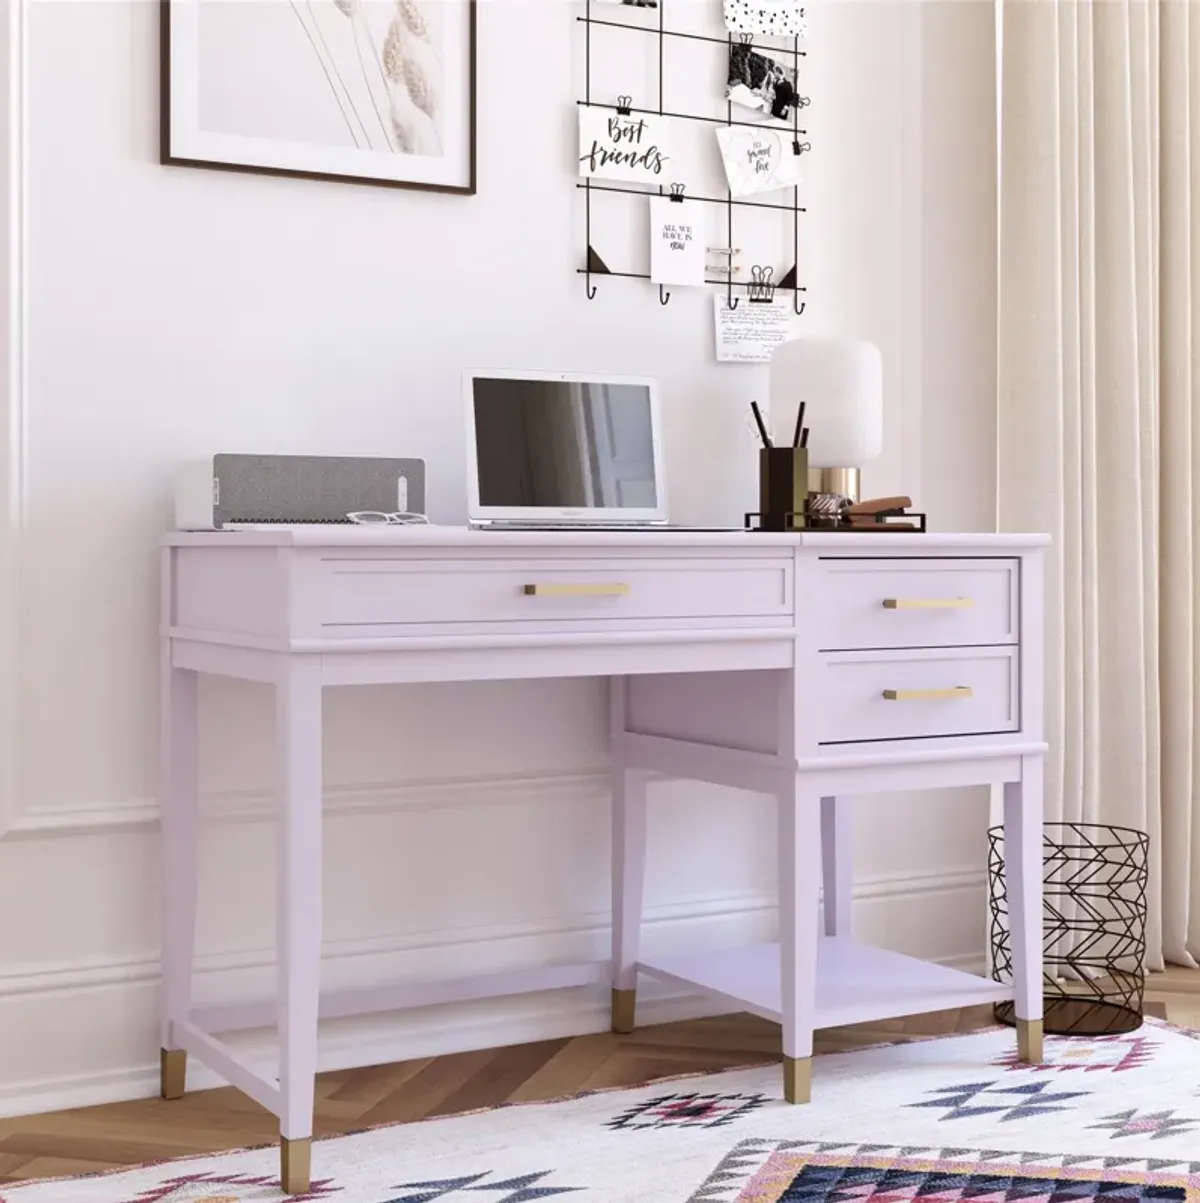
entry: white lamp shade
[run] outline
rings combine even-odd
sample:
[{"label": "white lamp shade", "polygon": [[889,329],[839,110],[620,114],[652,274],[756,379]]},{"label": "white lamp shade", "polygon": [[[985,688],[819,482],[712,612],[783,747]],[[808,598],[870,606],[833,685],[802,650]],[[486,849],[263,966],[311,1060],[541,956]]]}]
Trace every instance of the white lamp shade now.
[{"label": "white lamp shade", "polygon": [[856,468],[880,456],[883,447],[882,361],[878,348],[869,342],[836,338],[798,338],[783,343],[774,351],[770,365],[770,411],[773,438],[777,445],[791,445],[797,411],[801,402],[806,403],[805,424],[809,429],[808,449],[810,466],[818,468]]}]

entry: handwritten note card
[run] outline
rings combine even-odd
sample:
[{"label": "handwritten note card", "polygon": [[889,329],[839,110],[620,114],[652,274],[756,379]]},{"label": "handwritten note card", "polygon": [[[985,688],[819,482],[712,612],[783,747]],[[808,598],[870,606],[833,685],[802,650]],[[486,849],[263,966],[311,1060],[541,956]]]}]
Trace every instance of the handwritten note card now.
[{"label": "handwritten note card", "polygon": [[655,197],[650,199],[650,275],[653,282],[661,284],[692,286],[703,285],[705,277],[705,251],[703,242],[695,220],[695,207],[684,201],[674,201],[669,197]]},{"label": "handwritten note card", "polygon": [[769,302],[752,302],[744,295],[737,299],[737,307],[730,310],[726,293],[720,292],[714,295],[715,317],[716,357],[719,362],[768,362],[775,348],[788,339],[792,332],[793,307],[790,299],[779,299]]},{"label": "handwritten note card", "polygon": [[579,171],[581,176],[656,184],[665,183],[664,169],[669,160],[669,120],[655,115],[634,114],[623,115],[613,110],[583,105],[579,107]]},{"label": "handwritten note card", "polygon": [[731,126],[718,128],[716,133],[724,164],[730,192],[735,198],[771,191],[799,183],[801,156],[795,153],[792,133],[765,129]]}]

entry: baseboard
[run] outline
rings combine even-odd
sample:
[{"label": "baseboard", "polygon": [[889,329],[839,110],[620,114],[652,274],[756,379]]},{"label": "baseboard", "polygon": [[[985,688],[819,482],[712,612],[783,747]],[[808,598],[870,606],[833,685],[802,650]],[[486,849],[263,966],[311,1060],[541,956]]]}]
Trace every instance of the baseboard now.
[{"label": "baseboard", "polygon": [[[464,1021],[415,1026],[377,1018],[342,1022],[340,1030],[322,1029],[319,1070],[325,1072],[543,1040],[559,1039],[610,1030],[609,1006],[607,995],[577,1001],[567,1009],[552,1005],[524,1005],[515,1013],[471,1018]],[[41,1113],[152,1097],[159,1092],[158,1054],[132,1068],[58,1076],[0,1086],[0,1118]],[[653,987],[646,987],[639,1002],[638,1021],[641,1027],[718,1014],[725,1008],[697,996],[671,993],[652,998]],[[257,1034],[235,1041],[248,1063],[262,1069],[275,1064],[270,1037]],[[214,1073],[193,1060],[188,1067],[187,1092],[220,1088],[227,1084]]]},{"label": "baseboard", "polygon": [[[607,996],[577,1002],[568,1009],[551,1005],[524,1005],[516,1013],[442,1024],[427,1030],[397,1029],[396,1023],[376,1018],[345,1022],[341,1031],[322,1031],[319,1070],[326,1072],[544,1040],[561,1039],[609,1030],[610,1018]],[[35,1114],[153,1097],[159,1091],[159,1070],[156,1058],[132,1068],[62,1076],[0,1086],[0,1118]],[[639,987],[638,1026],[649,1026],[722,1014],[729,1010],[724,1005],[698,996],[662,991],[652,982]],[[267,1037],[255,1035],[237,1042],[249,1064],[262,1069],[273,1064],[273,1050]],[[226,1086],[216,1074],[194,1061],[188,1066],[188,1093]],[[983,973],[983,958],[972,953],[943,959],[942,963],[965,972]]]},{"label": "baseboard", "polygon": [[[149,1097],[158,1089],[156,1022],[159,988],[157,957],[142,957],[11,968],[0,974],[0,1028],[6,1031],[5,1049],[0,1049],[0,1117]],[[323,1024],[320,1067],[329,1070],[604,1031],[609,1022],[607,993],[600,989],[577,989]],[[576,923],[473,928],[451,933],[411,933],[383,940],[341,942],[327,946],[322,978],[329,987],[427,975],[430,949],[462,965],[475,965],[482,954],[511,964],[604,957],[609,916],[596,915]],[[928,940],[907,950],[971,972],[983,972],[982,937],[985,878],[981,870],[962,870],[885,875],[856,882],[855,922],[865,938],[883,941],[877,932],[926,932]],[[682,948],[710,942],[716,947],[772,937],[775,920],[774,899],[759,893],[697,900],[653,908],[647,913],[646,944]],[[204,957],[197,967],[197,993],[208,1003],[257,996],[272,986],[273,952],[257,950]],[[647,982],[640,992],[639,1025],[721,1013],[721,1005]],[[270,1033],[248,1033],[236,1042],[251,1061],[270,1065],[274,1045]],[[222,1085],[217,1077],[197,1064],[189,1074],[189,1091]],[[978,913],[978,940],[970,923],[956,931],[947,916]]]}]

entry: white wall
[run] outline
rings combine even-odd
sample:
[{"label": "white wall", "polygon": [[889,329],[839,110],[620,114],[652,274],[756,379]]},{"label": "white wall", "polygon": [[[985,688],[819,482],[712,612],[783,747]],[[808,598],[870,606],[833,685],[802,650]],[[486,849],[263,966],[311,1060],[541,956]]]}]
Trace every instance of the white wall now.
[{"label": "white wall", "polygon": [[[464,517],[458,372],[479,364],[619,370],[659,376],[664,388],[674,517],[687,522],[736,521],[753,497],[753,457],[742,419],[747,400],[765,395],[765,372],[711,363],[711,311],[704,296],[678,293],[664,309],[649,285],[605,280],[590,304],[579,280],[580,212],[569,164],[579,41],[568,6],[498,0],[480,4],[479,196],[469,199],[159,167],[157,163],[157,5],[136,0],[26,1],[27,375],[7,376],[6,407],[27,419],[26,434],[3,445],[6,485],[23,481],[19,558],[0,543],[0,592],[19,599],[19,669],[11,734],[18,748],[0,864],[0,1113],[145,1093],[153,1088],[157,991],[154,539],[166,522],[168,473],[177,459],[219,448],[423,455],[429,463],[431,515],[449,523]],[[608,908],[602,690],[595,681],[339,691],[328,706],[327,984],[605,954]],[[907,491],[935,511],[935,526],[987,527],[989,285],[984,185],[987,115],[975,83],[990,69],[984,4],[926,5],[862,2],[818,10],[812,44],[813,177],[801,259],[814,328],[857,332],[880,343],[887,368],[887,453],[865,478],[869,492]],[[273,890],[266,691],[218,681],[203,689],[206,825],[199,993],[214,1000],[269,987]],[[899,804],[871,799],[859,812],[860,923],[867,937],[921,954],[975,964],[981,951],[983,802],[959,794]],[[751,938],[772,928],[771,814],[764,800],[666,782],[655,791],[648,942],[664,946]],[[344,1064],[605,1027],[604,998],[577,991],[331,1026],[325,1063]],[[518,118],[533,152],[514,170],[507,131]],[[695,1004],[661,994],[646,1018],[683,1013]]]}]

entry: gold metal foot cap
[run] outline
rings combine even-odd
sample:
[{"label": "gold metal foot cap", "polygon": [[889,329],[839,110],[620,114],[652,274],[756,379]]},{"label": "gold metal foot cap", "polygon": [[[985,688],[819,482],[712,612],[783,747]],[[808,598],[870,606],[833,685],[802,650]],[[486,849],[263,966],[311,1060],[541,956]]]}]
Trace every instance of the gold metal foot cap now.
[{"label": "gold metal foot cap", "polygon": [[173,1100],[181,1098],[185,1094],[187,1054],[185,1050],[172,1050],[162,1049],[160,1056],[160,1095],[165,1100]]},{"label": "gold metal foot cap", "polygon": [[306,1194],[311,1188],[311,1159],[312,1143],[311,1138],[292,1140],[281,1138],[280,1148],[281,1158],[281,1189],[287,1194]]},{"label": "gold metal foot cap", "polygon": [[1019,1061],[1024,1064],[1039,1065],[1044,1061],[1043,1039],[1043,1020],[1024,1020],[1018,1018],[1016,1022]]},{"label": "gold metal foot cap", "polygon": [[785,1101],[792,1104],[804,1104],[811,1102],[812,1072],[812,1057],[792,1058],[784,1056],[783,1061],[784,1091]]},{"label": "gold metal foot cap", "polygon": [[611,995],[611,1025],[613,1033],[622,1034],[628,1034],[633,1032],[635,1025],[636,989],[621,990],[613,989]]}]

